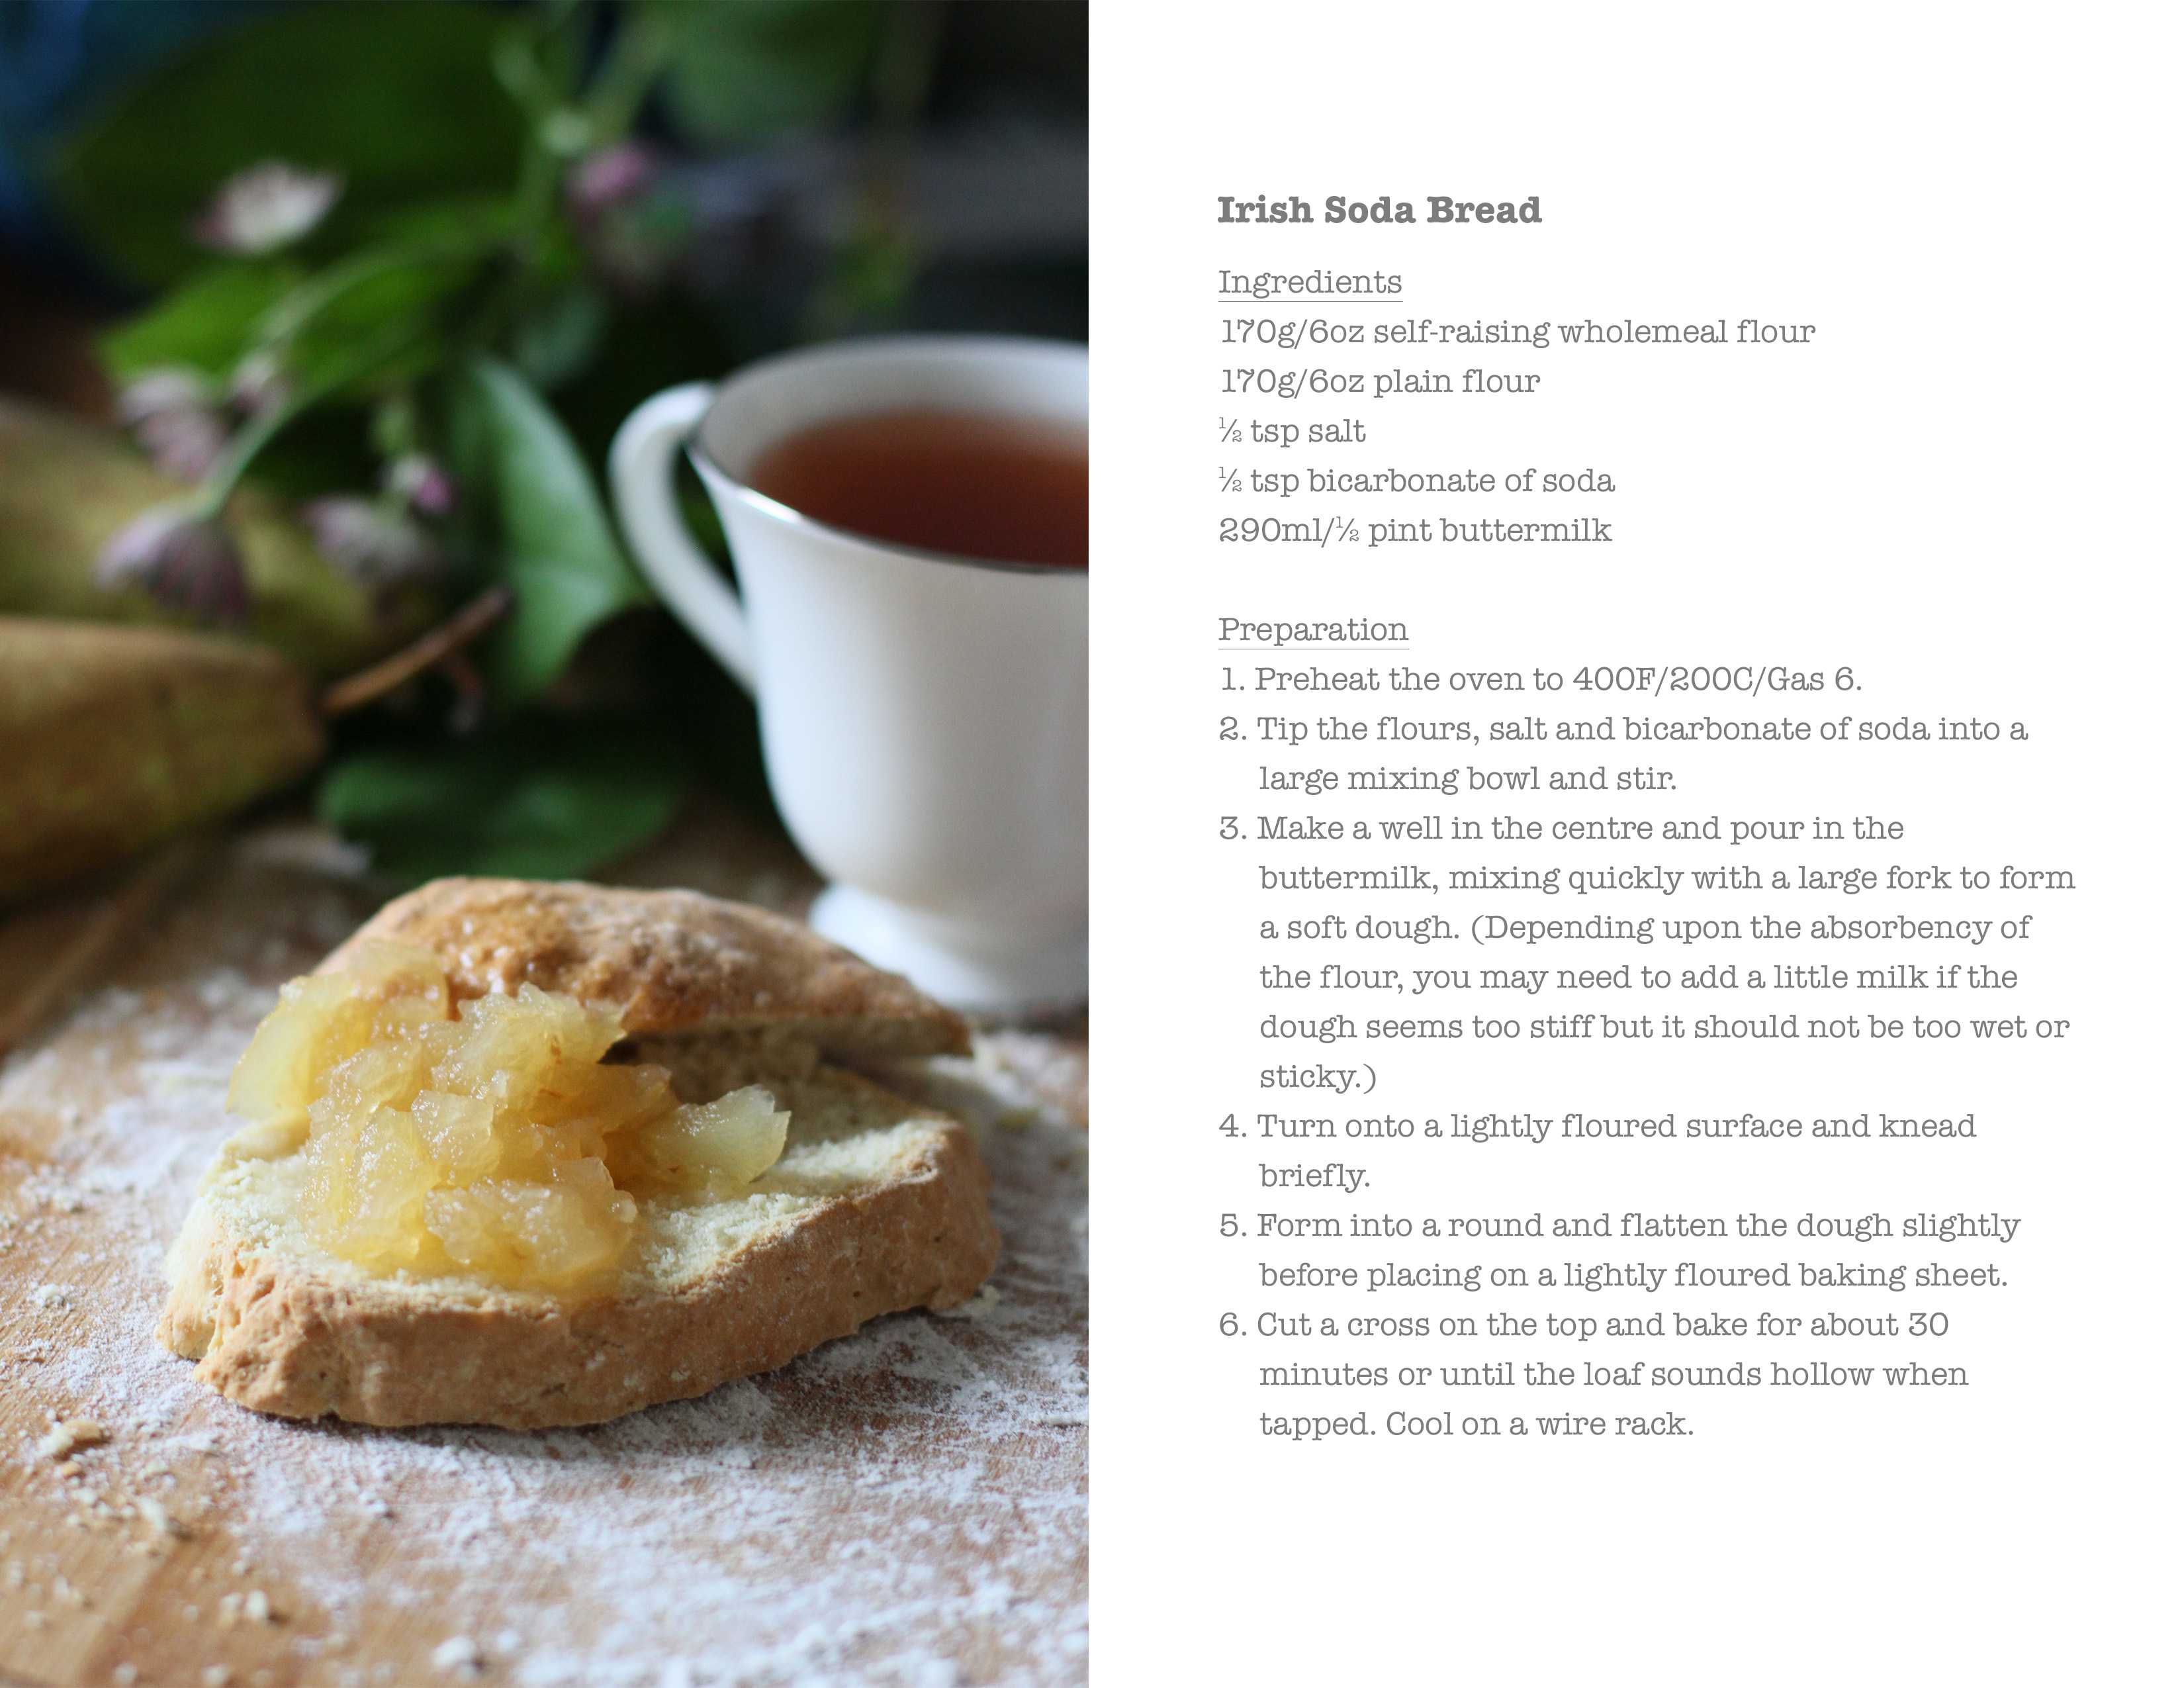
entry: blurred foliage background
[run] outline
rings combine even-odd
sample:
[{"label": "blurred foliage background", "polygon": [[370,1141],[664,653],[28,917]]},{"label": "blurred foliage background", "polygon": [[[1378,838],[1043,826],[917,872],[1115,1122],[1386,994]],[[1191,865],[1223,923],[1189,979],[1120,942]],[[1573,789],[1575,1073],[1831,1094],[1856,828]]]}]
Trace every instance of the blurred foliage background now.
[{"label": "blurred foliage background", "polygon": [[[647,595],[627,563],[599,489],[606,447],[621,418],[651,393],[810,339],[907,328],[1083,337],[1085,330],[1085,7],[1063,0],[303,1],[0,0],[0,614],[157,623],[265,642],[322,681],[367,664],[497,588],[513,606],[488,632],[336,719],[308,799],[398,880],[454,872],[582,874],[666,825],[695,781],[768,814],[750,704]],[[694,527],[719,541],[693,480],[687,502]]]}]

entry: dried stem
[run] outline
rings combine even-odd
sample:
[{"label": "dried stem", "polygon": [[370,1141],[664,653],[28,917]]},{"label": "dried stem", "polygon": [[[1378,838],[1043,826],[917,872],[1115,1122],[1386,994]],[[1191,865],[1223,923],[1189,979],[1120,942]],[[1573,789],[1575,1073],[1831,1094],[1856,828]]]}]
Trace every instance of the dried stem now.
[{"label": "dried stem", "polygon": [[513,605],[513,596],[505,587],[495,586],[480,595],[454,616],[393,655],[334,684],[321,696],[320,707],[326,716],[333,717],[374,702],[462,649],[507,614]]}]

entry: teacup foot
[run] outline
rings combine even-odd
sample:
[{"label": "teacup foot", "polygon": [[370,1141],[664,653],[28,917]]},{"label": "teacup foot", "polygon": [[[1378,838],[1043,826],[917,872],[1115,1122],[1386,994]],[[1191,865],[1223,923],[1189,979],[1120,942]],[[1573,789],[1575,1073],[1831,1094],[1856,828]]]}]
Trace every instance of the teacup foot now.
[{"label": "teacup foot", "polygon": [[1065,1011],[1084,1005],[1089,990],[1089,944],[1084,932],[1025,947],[1011,946],[909,910],[855,888],[837,884],[822,890],[812,905],[808,920],[813,929],[883,968],[901,973],[932,997],[963,1012],[1004,1017]]}]

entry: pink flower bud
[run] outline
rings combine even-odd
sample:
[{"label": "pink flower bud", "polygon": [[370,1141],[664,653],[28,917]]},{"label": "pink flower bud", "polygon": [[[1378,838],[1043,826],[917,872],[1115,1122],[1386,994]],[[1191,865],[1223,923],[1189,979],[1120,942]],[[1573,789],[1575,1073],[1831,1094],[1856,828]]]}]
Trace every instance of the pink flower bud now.
[{"label": "pink flower bud", "polygon": [[353,577],[373,585],[391,585],[437,571],[443,560],[432,537],[402,514],[373,500],[349,496],[334,496],[315,500],[303,507],[300,515],[322,554]]},{"label": "pink flower bud", "polygon": [[155,506],[129,522],[106,543],[96,564],[96,579],[109,590],[132,586],[144,588],[159,604],[204,621],[235,625],[246,621],[250,609],[250,592],[240,552],[220,521],[199,515],[185,504]]},{"label": "pink flower bud", "polygon": [[228,430],[219,415],[209,409],[190,408],[156,412],[138,422],[131,432],[160,469],[178,479],[194,482],[202,478],[212,467],[228,442]]},{"label": "pink flower bud", "polygon": [[262,348],[241,359],[230,378],[229,398],[245,412],[253,414],[285,403],[293,387],[276,354]]},{"label": "pink flower bud", "polygon": [[136,378],[117,395],[115,411],[160,468],[181,479],[197,480],[206,473],[228,441],[227,423],[214,405],[212,383],[194,370],[174,367],[152,370]]},{"label": "pink flower bud", "polygon": [[566,192],[571,214],[580,222],[589,222],[643,193],[658,174],[659,162],[654,152],[641,142],[625,141],[597,151],[575,167],[567,180]]},{"label": "pink flower bud", "polygon": [[294,242],[318,226],[340,196],[344,184],[338,174],[304,170],[279,160],[267,160],[229,177],[192,227],[198,242],[218,251],[241,255],[263,255]]},{"label": "pink flower bud", "polygon": [[442,518],[452,512],[457,504],[458,492],[454,480],[437,460],[423,453],[404,453],[387,463],[383,482],[390,494],[404,502],[418,515]]},{"label": "pink flower bud", "polygon": [[217,398],[213,382],[198,371],[182,365],[153,368],[133,378],[115,397],[115,416],[125,425],[133,426],[151,415],[183,408],[209,409]]}]

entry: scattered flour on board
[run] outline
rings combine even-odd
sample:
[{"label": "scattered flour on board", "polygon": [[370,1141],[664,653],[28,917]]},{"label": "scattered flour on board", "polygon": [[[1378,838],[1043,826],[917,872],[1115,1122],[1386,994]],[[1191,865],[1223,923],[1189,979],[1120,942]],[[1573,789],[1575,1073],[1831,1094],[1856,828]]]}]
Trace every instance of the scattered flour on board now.
[{"label": "scattered flour on board", "polygon": [[[493,1679],[525,1685],[942,1685],[1075,1683],[1085,1675],[1084,1136],[1050,1117],[983,1139],[1005,1250],[991,1294],[961,1320],[915,1313],[884,1318],[773,1373],[589,1429],[524,1434],[458,1428],[399,1431],[260,1418],[209,1394],[151,1335],[165,1291],[160,1265],[202,1168],[225,1133],[225,1077],[274,994],[226,969],[158,991],[103,991],[46,1042],[0,1066],[0,1111],[33,1110],[68,1123],[59,1153],[17,1195],[71,1192],[81,1248],[114,1267],[99,1297],[64,1290],[84,1339],[42,1359],[36,1375],[43,1397],[100,1420],[140,1471],[216,1459],[226,1480],[203,1524],[231,1531],[243,1557],[278,1569],[304,1630],[364,1632],[369,1613],[410,1613],[425,1650],[460,1639]],[[80,1077],[92,1051],[103,1069],[89,1091]]]}]

